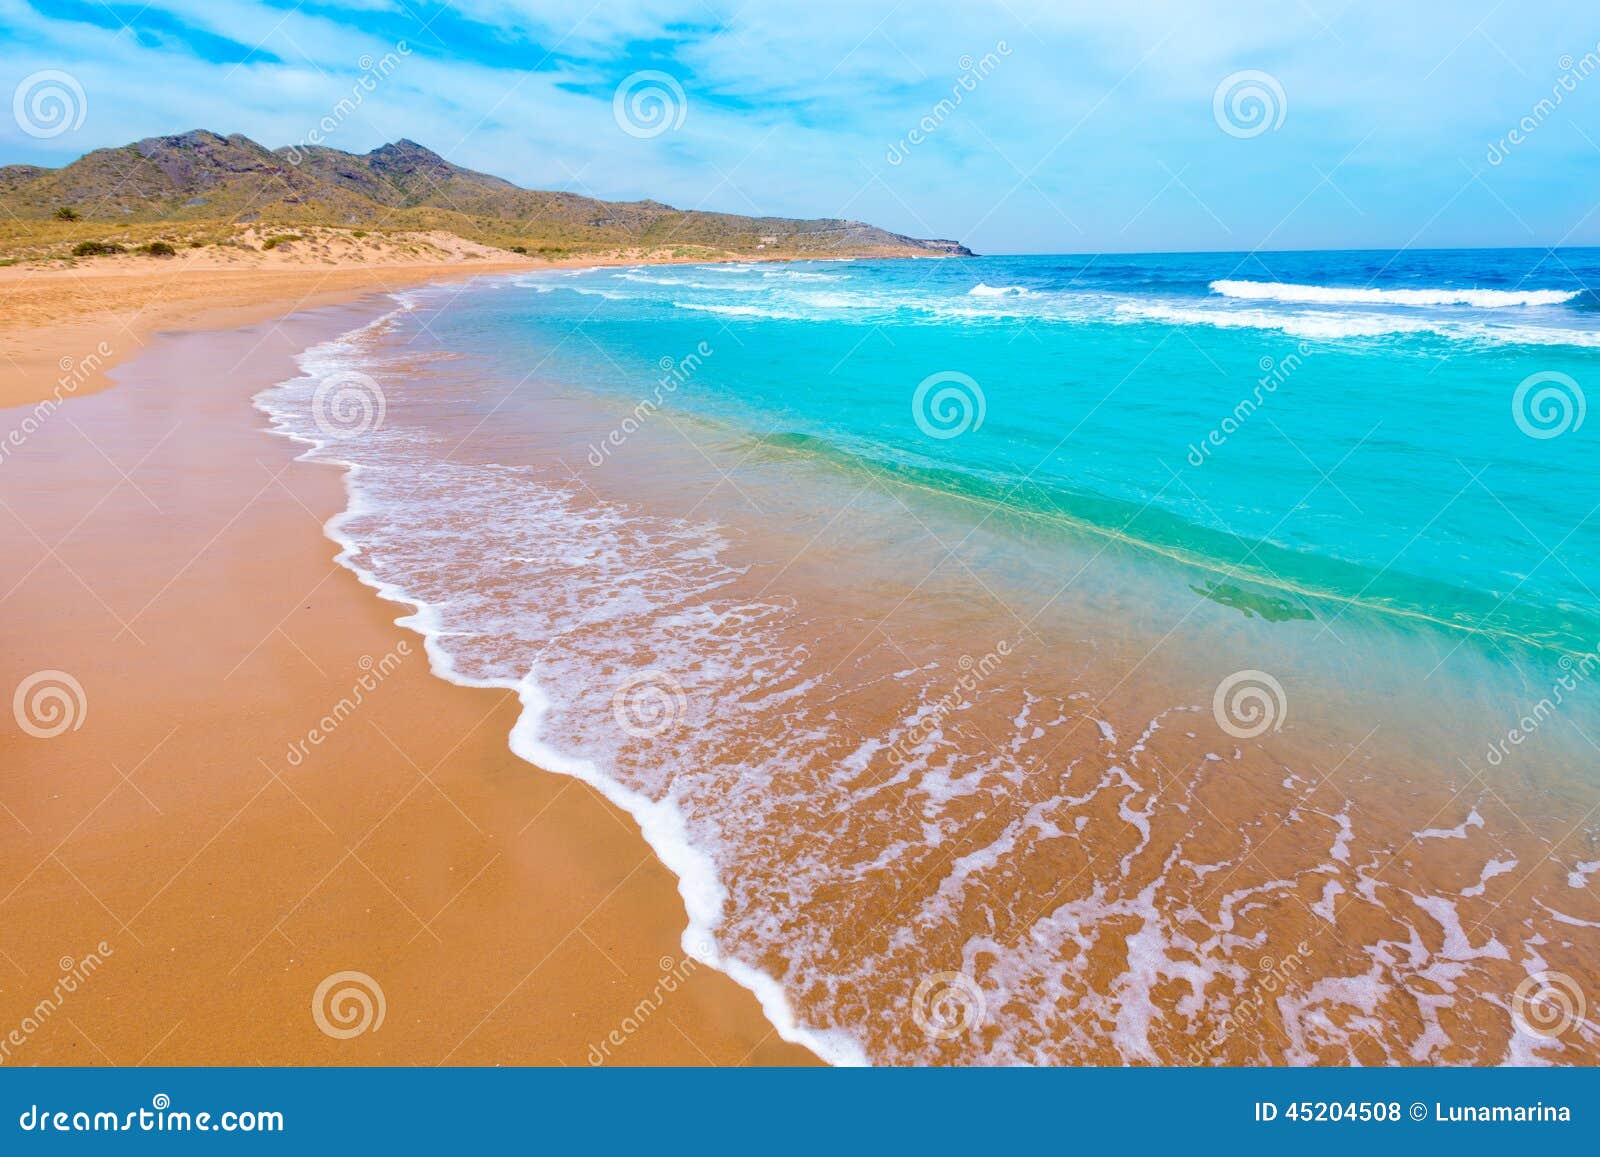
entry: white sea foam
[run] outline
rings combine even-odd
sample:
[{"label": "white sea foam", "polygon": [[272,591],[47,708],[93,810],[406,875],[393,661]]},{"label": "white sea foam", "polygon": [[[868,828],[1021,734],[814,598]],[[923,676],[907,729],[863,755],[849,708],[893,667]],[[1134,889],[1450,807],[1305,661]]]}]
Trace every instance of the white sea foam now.
[{"label": "white sea foam", "polygon": [[[728,896],[711,855],[690,833],[691,822],[671,789],[655,796],[622,783],[605,767],[605,744],[577,744],[599,750],[599,757],[551,740],[553,701],[538,676],[541,666],[550,666],[552,647],[565,647],[548,621],[517,621],[515,610],[496,619],[512,639],[549,632],[533,670],[518,674],[504,670],[489,657],[460,651],[461,641],[492,636],[496,598],[467,595],[440,603],[408,584],[379,575],[368,562],[381,556],[386,570],[408,571],[401,559],[409,546],[424,556],[449,539],[449,530],[399,521],[382,492],[386,476],[409,475],[408,452],[427,444],[417,431],[388,428],[372,431],[358,444],[325,439],[310,418],[310,398],[318,379],[351,367],[373,368],[361,354],[360,343],[412,305],[404,302],[400,309],[342,337],[309,348],[296,359],[304,375],[259,393],[254,400],[278,433],[311,447],[300,457],[344,466],[347,509],[327,522],[323,530],[341,549],[336,559],[384,598],[413,608],[396,623],[421,633],[433,673],[457,685],[515,690],[523,708],[509,739],[511,750],[537,767],[583,780],[633,817],[660,860],[676,875],[690,921],[682,936],[683,952],[750,989],[779,1035],[834,1065],[868,1064],[860,1046],[845,1033],[801,1026],[779,981],[721,949],[716,938]],[[635,603],[631,590],[644,579],[639,560],[616,538],[625,518],[609,509],[563,524],[567,503],[558,493],[521,485],[508,508],[504,486],[518,475],[503,468],[455,466],[440,459],[406,491],[421,507],[461,511],[475,497],[484,501],[480,525],[515,525],[514,539],[525,534],[586,578],[586,588],[603,575],[619,575],[628,589],[540,592],[555,604],[591,596],[581,621],[602,624],[659,611],[646,594]],[[687,531],[676,552],[667,552],[668,584],[684,580],[684,568],[715,570],[716,536],[709,529]],[[737,616],[741,608],[728,608],[715,626]],[[445,552],[461,558],[465,541]],[[519,525],[511,510],[536,521]],[[506,551],[502,559],[531,558]],[[410,569],[413,580],[428,569]]]},{"label": "white sea foam", "polygon": [[1412,307],[1467,306],[1483,309],[1556,305],[1575,299],[1582,290],[1513,290],[1445,288],[1408,289],[1311,285],[1223,279],[1211,282],[1209,288],[1222,296],[1241,299],[1317,304],[1395,305]]},{"label": "white sea foam", "polygon": [[1553,326],[1475,322],[1377,312],[1350,313],[1321,310],[1300,311],[1180,306],[1149,302],[1118,304],[1114,319],[1126,322],[1156,321],[1181,326],[1197,325],[1228,329],[1240,328],[1274,330],[1302,338],[1331,340],[1431,333],[1447,339],[1498,345],[1534,345],[1600,347],[1600,330],[1590,331]]},{"label": "white sea foam", "polygon": [[[1439,1017],[1472,972],[1506,961],[1508,949],[1476,927],[1468,903],[1508,869],[1502,856],[1463,894],[1411,894],[1370,874],[1401,850],[1375,847],[1369,825],[1304,806],[1274,813],[1297,830],[1275,842],[1274,879],[1252,874],[1254,847],[1211,838],[1192,790],[1165,790],[1172,768],[1193,768],[1195,788],[1244,766],[1238,747],[1226,763],[1206,754],[1216,735],[1167,726],[1163,736],[1190,755],[1150,767],[1149,741],[1169,714],[1118,714],[1087,691],[1057,689],[1023,658],[951,708],[952,661],[903,632],[876,654],[864,643],[844,675],[833,671],[825,639],[840,623],[808,623],[797,607],[742,586],[727,535],[598,501],[519,468],[454,461],[406,421],[406,398],[427,388],[416,381],[391,399],[388,426],[357,442],[323,444],[307,417],[310,379],[356,362],[382,379],[385,365],[356,335],[302,354],[305,374],[257,398],[278,431],[313,446],[306,456],[346,462],[350,509],[327,525],[343,563],[383,596],[414,608],[401,622],[423,633],[434,671],[457,684],[513,689],[523,705],[509,744],[532,764],[584,780],[633,816],[662,862],[676,874],[688,917],[683,950],[752,990],[781,1035],[838,1064],[878,1059],[906,1063],[930,1057],[895,998],[930,972],[960,966],[985,995],[990,1021],[954,1055],[969,1061],[1045,1064],[1115,1052],[1123,1060],[1168,1058],[1231,1017],[1241,1001],[1276,1001],[1293,1062],[1309,1063],[1381,1046],[1391,1059],[1431,1057],[1447,1039]],[[1365,954],[1330,976],[1297,973],[1288,992],[1262,987],[1272,911],[1321,895],[1312,912],[1353,938],[1369,905],[1384,906],[1400,930],[1395,940],[1350,944]],[[633,742],[612,723],[609,691],[643,663],[669,671],[682,683],[687,715],[682,735]],[[883,726],[846,715],[860,691],[876,682],[904,704]],[[863,942],[850,910],[892,890],[894,921]],[[1427,979],[1412,1040],[1394,1041],[1392,1012],[1414,992],[1413,976]],[[1420,841],[1485,839],[1476,810],[1457,828],[1418,832]],[[1276,1034],[1232,1044],[1262,1062],[1282,1058]],[[736,316],[772,316],[760,306],[678,302]],[[1126,965],[1107,980],[1081,964],[1125,954]],[[1026,882],[1055,864],[1070,868],[1041,893]],[[935,873],[908,890],[909,866]],[[1284,793],[1306,783],[1285,767]],[[975,832],[973,811],[999,822]]]},{"label": "white sea foam", "polygon": [[1301,337],[1333,340],[1347,338],[1421,333],[1436,329],[1430,322],[1379,313],[1349,314],[1313,311],[1297,312],[1189,307],[1140,302],[1119,304],[1116,310],[1118,319],[1125,321],[1157,321],[1181,326],[1198,325],[1218,328],[1271,329]]},{"label": "white sea foam", "polygon": [[739,317],[763,318],[777,320],[807,320],[807,313],[752,305],[700,302],[673,301],[671,305],[681,309]]}]

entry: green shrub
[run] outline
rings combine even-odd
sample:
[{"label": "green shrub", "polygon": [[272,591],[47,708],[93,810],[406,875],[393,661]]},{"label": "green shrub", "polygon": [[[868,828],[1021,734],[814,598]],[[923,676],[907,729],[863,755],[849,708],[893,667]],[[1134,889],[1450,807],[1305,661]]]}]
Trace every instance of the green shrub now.
[{"label": "green shrub", "polygon": [[514,245],[510,247],[510,251],[514,253],[526,255],[528,251],[526,247],[521,245]]},{"label": "green shrub", "polygon": [[79,214],[69,206],[61,206],[56,209],[54,215],[56,219],[67,221],[79,220]]},{"label": "green shrub", "polygon": [[303,236],[299,234],[281,234],[268,237],[262,244],[263,250],[270,250],[279,246],[302,240]]},{"label": "green shrub", "polygon": [[162,240],[156,240],[142,247],[140,251],[155,257],[171,257],[176,255],[176,249],[169,243]]},{"label": "green shrub", "polygon": [[72,250],[72,255],[78,257],[101,256],[119,254],[125,252],[124,246],[113,243],[86,240],[79,243]]}]

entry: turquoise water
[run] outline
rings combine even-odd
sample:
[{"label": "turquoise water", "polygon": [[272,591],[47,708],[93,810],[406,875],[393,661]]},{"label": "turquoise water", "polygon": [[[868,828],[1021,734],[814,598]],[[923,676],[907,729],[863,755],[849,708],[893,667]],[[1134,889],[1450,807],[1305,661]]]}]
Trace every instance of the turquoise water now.
[{"label": "turquoise water", "polygon": [[[443,310],[432,327],[445,347],[492,349],[558,381],[716,421],[782,446],[1029,517],[1125,538],[1214,571],[1219,598],[1271,616],[1335,618],[1354,603],[1508,644],[1561,653],[1593,651],[1600,636],[1600,533],[1588,520],[1600,500],[1583,389],[1600,379],[1600,305],[1590,288],[1600,277],[1600,252],[1454,251],[1450,252],[996,258],[601,269],[525,277],[472,310]],[[589,466],[601,466],[619,447],[591,443]]]},{"label": "turquoise water", "polygon": [[[1600,607],[1587,398],[1597,352],[1585,254],[1459,253],[980,259],[553,270],[410,291],[372,324],[301,354],[301,374],[258,398],[276,428],[349,468],[350,509],[330,526],[347,566],[412,612],[435,671],[454,682],[514,690],[523,707],[509,744],[532,765],[581,778],[631,815],[680,884],[688,954],[752,989],[778,1032],[836,1063],[1523,1063],[1594,1058],[1587,1022],[1557,1041],[1517,1030],[1512,1010],[1529,977],[1593,973],[1599,859],[1592,755]],[[964,1034],[929,1032],[925,1006],[941,984],[983,1024]],[[1295,964],[1277,1000],[1261,1000],[1265,960]],[[1240,1009],[1262,1010],[1275,1027],[1238,1033]]]}]

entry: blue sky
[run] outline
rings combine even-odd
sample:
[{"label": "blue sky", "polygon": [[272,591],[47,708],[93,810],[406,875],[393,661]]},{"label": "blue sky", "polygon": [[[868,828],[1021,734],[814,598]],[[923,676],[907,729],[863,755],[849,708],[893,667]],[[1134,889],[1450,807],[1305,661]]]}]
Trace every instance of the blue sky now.
[{"label": "blue sky", "polygon": [[[357,0],[293,4],[292,0],[0,0],[0,79],[14,115],[0,118],[0,161],[60,165],[89,149],[197,127],[243,133],[272,147],[304,142],[326,122],[325,144],[357,152],[408,136],[460,163],[536,187],[742,213],[854,217],[912,234],[957,238],[985,253],[1434,246],[1600,244],[1600,9],[1588,3],[1431,2],[1111,3],[934,0],[724,4],[711,0]],[[68,75],[72,117],[60,132],[29,118],[27,82],[41,73]],[[395,60],[354,111],[333,115],[371,62]],[[666,125],[652,123],[649,99],[630,113],[626,95],[642,88],[665,94]]]}]

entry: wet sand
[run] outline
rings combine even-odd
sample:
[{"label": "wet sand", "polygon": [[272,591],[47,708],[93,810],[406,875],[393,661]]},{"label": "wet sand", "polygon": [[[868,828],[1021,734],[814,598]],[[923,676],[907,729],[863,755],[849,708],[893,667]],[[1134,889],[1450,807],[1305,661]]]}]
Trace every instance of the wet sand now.
[{"label": "wet sand", "polygon": [[[624,816],[579,782],[532,769],[506,748],[519,705],[509,693],[453,687],[430,674],[419,637],[393,623],[406,609],[380,599],[337,564],[321,523],[345,506],[340,471],[292,460],[300,448],[268,434],[250,396],[294,372],[291,355],[370,316],[373,303],[329,307],[241,329],[162,335],[112,376],[118,387],[53,409],[0,462],[0,600],[4,601],[6,695],[44,671],[30,691],[30,735],[14,712],[0,731],[0,1062],[7,1064],[793,1064],[815,1059],[775,1037],[752,996],[723,976],[687,961],[678,941],[686,919],[674,882]],[[363,976],[333,983],[315,1012],[318,987],[345,971]],[[7,432],[32,410],[0,411]]]}]

